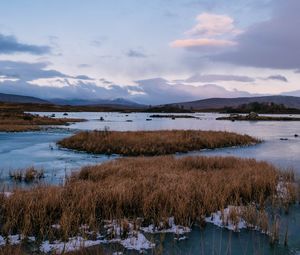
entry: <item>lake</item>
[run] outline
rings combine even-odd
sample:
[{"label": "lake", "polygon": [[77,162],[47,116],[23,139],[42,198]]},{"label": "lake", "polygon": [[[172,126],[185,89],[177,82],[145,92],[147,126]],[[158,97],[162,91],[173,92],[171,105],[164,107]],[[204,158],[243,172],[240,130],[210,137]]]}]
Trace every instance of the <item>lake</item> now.
[{"label": "lake", "polygon": [[[178,156],[193,155],[249,157],[270,162],[284,169],[293,169],[298,177],[300,176],[300,137],[295,137],[295,133],[300,135],[300,122],[272,121],[260,122],[250,121],[236,122],[215,120],[217,117],[225,115],[213,113],[194,113],[195,119],[179,119],[154,118],[150,121],[145,120],[150,118],[151,113],[115,113],[76,112],[67,114],[71,118],[85,118],[87,122],[81,122],[65,127],[47,129],[37,132],[8,133],[0,132],[0,170],[1,186],[8,190],[18,185],[10,181],[9,172],[32,166],[44,169],[46,177],[44,181],[51,184],[61,184],[67,175],[84,165],[102,162],[119,157],[115,155],[110,156],[89,154],[62,149],[56,146],[57,141],[70,135],[79,130],[107,129],[121,131],[176,129],[211,130],[230,131],[253,136],[263,140],[263,143],[253,146],[189,152],[188,154],[178,154]],[[196,228],[188,235],[188,239],[175,243],[172,235],[168,234],[164,237],[164,254],[224,254],[230,250],[227,254],[300,254],[300,240],[299,236],[300,226],[300,206],[294,206],[289,215],[281,215],[282,222],[289,222],[289,247],[284,247],[282,243],[271,248],[266,236],[255,231],[244,230],[239,233],[235,233],[209,224],[204,230]],[[53,114],[57,117],[66,117],[61,113],[37,113],[41,115],[49,115]],[[99,121],[101,116],[105,121]],[[153,238],[162,238],[155,235]],[[288,138],[282,141],[281,138]]]}]

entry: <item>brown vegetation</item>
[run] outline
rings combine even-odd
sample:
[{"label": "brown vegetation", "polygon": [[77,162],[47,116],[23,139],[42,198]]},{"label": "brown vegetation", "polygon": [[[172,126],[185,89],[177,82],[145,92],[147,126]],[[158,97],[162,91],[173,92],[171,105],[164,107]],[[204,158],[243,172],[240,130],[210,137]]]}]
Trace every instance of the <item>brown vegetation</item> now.
[{"label": "brown vegetation", "polygon": [[281,117],[271,116],[261,116],[253,114],[253,116],[250,115],[252,114],[246,115],[235,114],[230,116],[220,117],[216,118],[216,120],[222,120],[241,121],[300,121],[300,118],[295,117],[279,116]]},{"label": "brown vegetation", "polygon": [[29,255],[30,253],[25,252],[24,248],[23,248],[19,246],[2,246],[4,247],[0,247],[0,255]]},{"label": "brown vegetation", "polygon": [[40,126],[51,125],[66,125],[72,122],[84,121],[82,119],[62,118],[52,118],[44,116],[40,116],[22,112],[23,111],[11,111],[0,109],[0,131],[8,132],[12,132],[33,131],[40,130]]},{"label": "brown vegetation", "polygon": [[182,152],[183,153],[195,150],[220,148],[221,147],[240,146],[253,144],[259,142],[258,140],[247,135],[242,135],[228,132],[214,131],[170,130],[168,131],[139,131],[129,132],[107,131],[87,131],[78,133],[68,138],[66,138],[58,142],[59,145],[66,148],[94,153],[107,154],[117,154],[129,156],[134,156],[141,155],[148,156],[172,154],[178,152]]},{"label": "brown vegetation", "polygon": [[[134,220],[142,216],[144,224],[157,223],[173,215],[177,224],[189,226],[197,222],[202,223],[204,216],[230,205],[248,205],[253,202],[257,204],[259,208],[264,208],[268,201],[273,202],[278,199],[277,192],[278,181],[284,181],[291,176],[284,175],[270,164],[249,159],[239,159],[231,157],[192,157],[178,158],[167,156],[150,158],[130,158],[116,160],[100,165],[85,167],[78,173],[72,176],[64,186],[42,186],[26,190],[15,190],[11,196],[0,195],[0,234],[4,236],[11,234],[21,233],[26,236],[36,236],[38,240],[45,239],[51,240],[59,238],[65,240],[69,237],[82,233],[82,225],[87,224],[91,230],[100,231],[105,220],[118,219],[129,219]],[[60,224],[60,229],[50,227],[54,224]]]},{"label": "brown vegetation", "polygon": [[43,178],[44,178],[44,170],[42,169],[35,169],[34,167],[30,167],[28,168],[23,170],[19,170],[12,172],[10,172],[10,178],[14,180],[15,181],[21,182],[23,181],[29,183],[35,181],[37,181]]}]

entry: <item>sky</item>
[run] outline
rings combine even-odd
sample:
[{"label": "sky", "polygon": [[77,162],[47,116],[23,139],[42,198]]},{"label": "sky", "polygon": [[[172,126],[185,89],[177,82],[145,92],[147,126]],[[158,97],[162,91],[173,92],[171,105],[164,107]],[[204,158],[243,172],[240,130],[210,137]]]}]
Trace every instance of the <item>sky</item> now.
[{"label": "sky", "polygon": [[78,98],[91,99],[105,99],[124,98],[146,104],[157,104],[195,100],[213,97],[232,97],[282,94],[300,96],[300,0],[111,0],[63,0],[0,0],[0,92],[33,96],[49,99],[57,98],[74,99]]}]

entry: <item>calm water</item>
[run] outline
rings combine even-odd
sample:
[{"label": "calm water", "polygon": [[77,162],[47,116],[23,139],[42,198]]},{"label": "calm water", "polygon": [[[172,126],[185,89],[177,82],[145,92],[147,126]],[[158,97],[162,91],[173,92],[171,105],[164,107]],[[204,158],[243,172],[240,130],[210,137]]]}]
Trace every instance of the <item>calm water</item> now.
[{"label": "calm water", "polygon": [[[293,136],[300,133],[300,122],[242,122],[220,121],[214,120],[221,115],[212,113],[194,114],[200,119],[154,119],[150,121],[145,121],[152,114],[142,113],[132,113],[127,115],[122,113],[70,113],[68,117],[88,119],[88,122],[76,123],[66,127],[35,132],[15,133],[0,133],[0,185],[12,188],[14,184],[9,180],[9,172],[25,167],[34,166],[44,169],[46,175],[45,182],[56,184],[62,183],[66,175],[73,171],[78,170],[81,166],[105,161],[118,156],[109,157],[102,155],[95,155],[75,152],[58,148],[55,142],[70,135],[79,130],[89,130],[109,128],[111,130],[150,130],[173,129],[213,130],[230,131],[251,135],[264,140],[262,144],[254,146],[239,148],[232,148],[192,152],[188,155],[212,155],[248,157],[269,161],[283,168],[293,168],[296,174],[300,177],[300,139]],[[243,231],[238,234],[209,225],[204,229],[195,228],[189,235],[189,239],[179,242],[175,242],[173,236],[169,234],[164,236],[164,254],[300,254],[300,208],[295,206],[289,215],[281,215],[283,223],[289,226],[289,246],[285,247],[281,244],[272,248],[269,245],[267,237],[255,231]],[[55,113],[56,117],[62,117],[64,113]],[[281,138],[289,138],[285,141],[279,140]],[[44,115],[52,115],[48,113],[38,113]],[[104,121],[99,121],[100,117],[104,117]],[[155,237],[157,239],[161,239],[160,235]]]}]

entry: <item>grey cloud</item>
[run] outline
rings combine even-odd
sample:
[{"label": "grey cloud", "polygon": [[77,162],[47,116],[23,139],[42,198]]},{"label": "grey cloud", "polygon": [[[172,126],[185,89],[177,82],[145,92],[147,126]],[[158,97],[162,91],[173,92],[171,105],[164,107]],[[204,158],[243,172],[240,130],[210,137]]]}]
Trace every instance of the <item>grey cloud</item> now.
[{"label": "grey cloud", "polygon": [[259,67],[285,69],[300,69],[300,35],[299,31],[300,23],[300,18],[299,14],[300,4],[300,0],[280,0],[273,2],[273,10],[271,19],[254,25],[246,30],[246,32],[238,36],[236,40],[238,43],[236,50],[229,51],[221,54],[212,56],[212,59],[240,65]]},{"label": "grey cloud", "polygon": [[159,78],[155,78],[157,79],[152,79],[136,81],[139,87],[144,93],[144,95],[138,95],[131,98],[141,103],[146,104],[159,104],[179,102],[186,101],[197,100],[205,98],[216,97],[232,97],[247,96],[251,96],[251,93],[236,90],[234,91],[229,91],[222,87],[215,84],[208,84],[201,86],[195,86],[187,85],[180,83],[173,84],[165,79]]},{"label": "grey cloud", "polygon": [[41,78],[64,77],[68,77],[68,76],[58,71],[54,70],[48,70],[44,69],[49,66],[49,62],[44,62],[30,63],[26,62],[8,61],[2,60],[4,61],[0,61],[0,69],[2,73],[3,74],[9,76],[15,76],[23,80],[24,81],[28,81]]},{"label": "grey cloud", "polygon": [[79,64],[78,67],[81,68],[87,68],[91,66],[88,64]]},{"label": "grey cloud", "polygon": [[95,79],[88,77],[90,76],[82,75],[77,75],[79,76],[75,76],[74,78],[84,80],[93,80]]},{"label": "grey cloud", "polygon": [[[75,77],[65,74],[55,70],[44,70],[48,67],[49,63],[31,63],[7,61],[0,61],[0,70],[7,73],[1,75],[18,77],[18,80],[9,80],[0,83],[0,92],[7,93],[27,95],[34,96],[46,99],[57,98],[72,99],[76,98],[95,99],[104,99],[123,98],[132,100],[144,104],[159,104],[184,101],[188,101],[211,97],[225,97],[252,96],[249,93],[241,91],[229,91],[222,87],[215,84],[208,84],[201,86],[196,86],[186,85],[179,82],[176,83],[160,78],[136,81],[137,85],[133,86],[124,85],[122,86],[114,83],[103,78],[99,81],[108,86],[102,87],[98,86],[95,81],[84,75],[79,75]],[[40,78],[56,78],[63,82],[65,86],[61,87],[54,87],[47,84],[39,85],[33,84],[32,80]],[[78,79],[76,83],[71,84],[67,78]]]},{"label": "grey cloud", "polygon": [[268,77],[265,79],[270,80],[276,80],[284,82],[288,82],[288,80],[285,76],[281,75],[272,75]]},{"label": "grey cloud", "polygon": [[136,58],[145,58],[148,56],[142,52],[138,50],[131,49],[125,54],[129,57]]},{"label": "grey cloud", "polygon": [[192,82],[190,83],[197,82],[201,82],[208,83],[222,81],[228,81],[247,82],[254,82],[255,80],[256,79],[246,76],[233,75],[215,74],[208,74],[206,75],[196,74],[185,80],[187,82]]},{"label": "grey cloud", "polygon": [[51,48],[48,46],[40,46],[31,44],[27,44],[19,42],[16,37],[10,35],[6,35],[0,34],[0,54],[8,54],[23,53],[27,53],[35,55],[42,55],[50,52]]},{"label": "grey cloud", "polygon": [[109,85],[113,85],[113,82],[107,80],[103,78],[101,78],[100,81],[104,84]]},{"label": "grey cloud", "polygon": [[91,41],[90,44],[95,47],[99,47],[103,46],[103,44],[109,39],[105,36],[102,36],[98,37],[98,38]]}]

